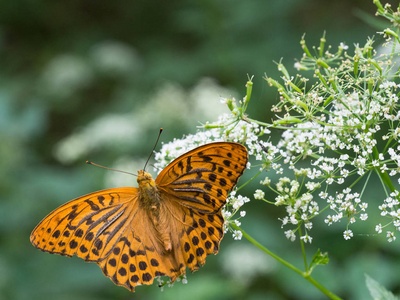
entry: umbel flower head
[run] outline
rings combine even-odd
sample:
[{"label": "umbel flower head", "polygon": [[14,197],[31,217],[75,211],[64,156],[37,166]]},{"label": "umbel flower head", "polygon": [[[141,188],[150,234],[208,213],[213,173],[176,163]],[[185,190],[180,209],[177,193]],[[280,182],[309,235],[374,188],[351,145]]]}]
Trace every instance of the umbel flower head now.
[{"label": "umbel flower head", "polygon": [[[283,76],[278,80],[265,76],[266,81],[278,90],[281,101],[271,109],[280,115],[271,125],[250,118],[245,112],[251,96],[252,80],[247,81],[247,94],[240,102],[233,99],[223,99],[231,113],[220,116],[217,122],[206,124],[196,133],[163,145],[161,151],[156,154],[156,168],[164,166],[175,157],[199,145],[213,141],[228,140],[245,144],[252,159],[252,166],[259,171],[252,180],[264,173],[264,178],[254,193],[254,199],[285,208],[284,213],[280,218],[286,237],[293,242],[298,235],[305,242],[312,242],[311,231],[316,218],[324,212],[321,222],[329,226],[344,220],[343,236],[347,241],[358,234],[350,229],[355,222],[369,220],[369,210],[379,210],[383,219],[380,223],[371,225],[379,233],[386,231],[388,241],[394,241],[400,226],[400,213],[398,185],[400,181],[400,128],[399,123],[400,115],[398,95],[400,91],[397,75],[392,72],[398,68],[397,39],[388,39],[386,46],[392,50],[387,54],[374,51],[372,38],[363,46],[356,45],[350,54],[349,47],[341,43],[333,54],[330,47],[325,50],[325,35],[319,46],[312,55],[303,37],[301,43],[305,56],[296,64],[299,69],[313,71],[313,78],[309,79],[301,75],[291,76],[281,62],[277,65]],[[240,224],[240,220],[245,214],[241,207],[251,199],[233,192],[229,198],[224,213],[227,223]],[[379,199],[369,199],[368,194],[369,183],[378,181],[381,185],[383,198]],[[274,128],[283,132],[279,141],[275,144],[264,138]],[[272,199],[265,199],[268,189],[277,195]],[[241,235],[232,229],[233,238],[240,239]],[[267,175],[271,172],[275,173],[274,178],[279,178],[275,182]],[[309,86],[311,79],[315,82]]]},{"label": "umbel flower head", "polygon": [[[281,218],[283,225],[294,225],[295,229],[285,234],[291,240],[295,239],[293,234],[303,225],[305,230],[304,241],[309,233],[313,218],[320,214],[322,210],[331,210],[325,218],[325,224],[330,225],[345,219],[347,224],[342,236],[347,240],[355,236],[349,227],[358,220],[365,222],[368,218],[368,208],[382,210],[381,215],[388,217],[384,226],[394,225],[395,229],[399,230],[399,193],[394,184],[400,183],[399,174],[400,170],[399,121],[400,116],[398,95],[400,85],[394,81],[399,78],[391,74],[394,67],[393,59],[399,55],[393,46],[391,54],[380,54],[372,49],[373,40],[368,40],[364,47],[356,45],[353,55],[342,51],[347,48],[342,43],[335,54],[324,50],[325,37],[323,37],[317,54],[312,56],[303,38],[301,42],[305,54],[299,63],[303,69],[313,70],[317,82],[307,89],[308,80],[299,75],[291,78],[282,64],[278,65],[282,73],[283,85],[268,77],[265,78],[271,85],[277,87],[281,97],[280,103],[274,107],[275,111],[285,111],[285,116],[274,124],[279,125],[284,121],[293,125],[283,133],[277,147],[287,170],[293,170],[294,180],[280,178],[275,187],[268,181],[268,186],[276,192],[275,205],[286,205],[287,216]],[[391,198],[369,199],[367,193],[371,178],[380,179],[383,195],[391,194]],[[294,165],[305,158],[311,165],[299,171]],[[389,241],[395,240],[395,232],[391,231],[387,236]]]}]

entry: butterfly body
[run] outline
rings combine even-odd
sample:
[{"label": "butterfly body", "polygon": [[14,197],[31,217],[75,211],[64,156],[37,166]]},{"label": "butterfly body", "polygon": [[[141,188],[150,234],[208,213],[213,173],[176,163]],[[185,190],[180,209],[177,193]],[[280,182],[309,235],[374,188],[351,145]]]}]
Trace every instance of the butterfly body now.
[{"label": "butterfly body", "polygon": [[68,256],[76,255],[90,262],[96,262],[102,270],[115,284],[123,286],[133,292],[136,285],[151,284],[156,276],[169,276],[172,282],[185,273],[186,266],[193,272],[204,264],[207,255],[218,253],[220,242],[223,236],[224,219],[221,210],[229,193],[233,188],[246,167],[248,156],[247,149],[240,144],[227,142],[217,142],[198,147],[182,155],[169,164],[154,180],[151,175],[143,170],[138,171],[138,188],[128,187],[109,189],[96,192],[74,199],[53,211],[38,224],[31,234],[31,241],[34,246],[43,251]]},{"label": "butterfly body", "polygon": [[137,181],[139,185],[138,200],[140,205],[146,210],[150,220],[156,230],[158,234],[157,236],[167,252],[171,251],[172,247],[170,233],[168,229],[168,219],[165,215],[165,211],[161,209],[161,201],[162,203],[161,195],[151,175],[143,170],[138,170],[138,176]]}]

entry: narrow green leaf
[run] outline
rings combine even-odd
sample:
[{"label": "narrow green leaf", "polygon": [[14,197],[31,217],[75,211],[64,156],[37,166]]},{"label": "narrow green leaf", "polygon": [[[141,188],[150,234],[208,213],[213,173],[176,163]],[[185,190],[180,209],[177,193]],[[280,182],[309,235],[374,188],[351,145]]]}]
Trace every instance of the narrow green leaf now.
[{"label": "narrow green leaf", "polygon": [[318,249],[316,253],[314,255],[310,264],[309,270],[312,271],[316,266],[320,265],[324,265],[328,263],[329,262],[329,258],[327,252],[323,253],[320,252],[320,249]]},{"label": "narrow green leaf", "polygon": [[370,293],[371,297],[375,300],[398,300],[399,298],[395,296],[383,286],[366,274],[365,273],[366,281],[366,285]]}]

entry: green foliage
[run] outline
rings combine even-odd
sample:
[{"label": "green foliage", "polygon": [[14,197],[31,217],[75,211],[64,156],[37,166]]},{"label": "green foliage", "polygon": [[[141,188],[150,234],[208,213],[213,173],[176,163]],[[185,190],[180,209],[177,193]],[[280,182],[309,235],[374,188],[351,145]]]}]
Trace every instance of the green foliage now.
[{"label": "green foliage", "polygon": [[376,281],[366,274],[365,273],[366,283],[367,287],[370,293],[372,298],[375,300],[396,300],[399,298],[395,296],[391,292],[387,290],[381,285]]},{"label": "green foliage", "polygon": [[316,253],[314,255],[311,261],[309,268],[308,268],[310,273],[311,273],[313,269],[319,265],[324,265],[328,264],[329,260],[328,255],[327,253],[321,253],[319,248]]}]

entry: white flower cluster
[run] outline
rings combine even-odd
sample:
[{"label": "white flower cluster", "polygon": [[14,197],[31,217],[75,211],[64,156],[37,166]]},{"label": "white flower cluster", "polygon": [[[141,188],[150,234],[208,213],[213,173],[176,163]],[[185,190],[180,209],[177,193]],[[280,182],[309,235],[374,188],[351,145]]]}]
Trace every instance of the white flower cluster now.
[{"label": "white flower cluster", "polygon": [[[275,183],[267,177],[259,183],[277,194],[273,201],[267,200],[265,189],[256,188],[253,198],[285,207],[286,214],[280,218],[282,225],[295,227],[284,232],[288,240],[295,241],[297,232],[303,242],[312,243],[310,231],[313,227],[314,218],[324,211],[329,210],[323,222],[329,226],[346,218],[346,228],[343,234],[344,239],[349,240],[355,235],[349,227],[358,220],[364,221],[368,219],[367,208],[379,205],[370,203],[364,193],[367,189],[371,174],[375,172],[380,178],[384,189],[390,188],[392,192],[379,207],[382,216],[391,218],[389,223],[383,226],[379,224],[376,231],[381,234],[383,228],[391,224],[395,227],[395,231],[387,231],[388,241],[395,241],[395,232],[400,230],[400,195],[391,184],[386,183],[394,178],[399,181],[400,167],[400,105],[397,97],[399,85],[393,82],[384,81],[374,90],[364,90],[351,88],[349,93],[337,92],[329,106],[322,111],[315,108],[325,101],[318,89],[297,98],[294,106],[302,108],[305,113],[313,109],[318,112],[307,122],[296,122],[296,126],[290,128],[280,127],[284,131],[278,144],[260,140],[260,136],[270,132],[259,122],[248,118],[243,114],[246,103],[245,99],[241,108],[229,99],[225,101],[233,113],[221,115],[216,123],[205,125],[207,129],[163,145],[160,152],[156,154],[156,168],[161,169],[173,159],[187,151],[206,143],[227,140],[244,143],[261,172],[272,170],[278,175],[286,174]],[[240,219],[246,213],[242,210],[238,219],[232,218],[249,199],[232,192],[224,209],[223,213],[226,220],[240,226]],[[311,160],[309,168],[297,168],[299,162],[306,159]],[[233,239],[240,239],[242,235],[240,231],[233,231]],[[364,182],[364,187],[358,188],[357,182]],[[293,172],[290,177],[287,172]]]},{"label": "white flower cluster", "polygon": [[173,287],[176,281],[177,282],[182,282],[182,284],[187,284],[188,282],[187,278],[185,274],[183,274],[178,277],[175,282],[171,282],[170,278],[166,276],[158,276],[154,278],[156,279],[161,292],[163,292],[165,286],[169,287]]},{"label": "white flower cluster", "polygon": [[[399,196],[400,192],[396,190],[395,192],[390,193],[389,197],[384,200],[382,205],[379,205],[379,210],[381,211],[381,215],[389,217],[391,221],[387,224],[383,226],[380,224],[377,225],[375,229],[378,233],[382,233],[382,228],[387,226],[393,224],[396,231],[400,231],[400,210],[399,203],[400,205]],[[395,231],[387,231],[387,237],[389,242],[396,240]]]},{"label": "white flower cluster", "polygon": [[[249,155],[255,156],[257,160],[262,160],[263,149],[258,143],[259,136],[270,133],[270,131],[257,124],[243,121],[236,121],[236,117],[229,114],[224,114],[219,117],[218,121],[210,125],[215,127],[209,130],[199,131],[195,134],[188,135],[181,139],[175,139],[169,143],[163,144],[159,152],[156,152],[155,157],[155,168],[159,173],[169,162],[186,152],[201,145],[213,142],[222,141],[226,140],[245,144],[249,151]],[[250,162],[247,166],[250,167]]]},{"label": "white flower cluster", "polygon": [[[398,142],[400,130],[400,114],[397,91],[400,86],[393,82],[384,82],[379,85],[379,90],[361,95],[355,92],[339,97],[332,106],[328,116],[321,115],[318,123],[314,122],[301,123],[294,129],[285,130],[274,152],[284,158],[283,167],[292,170],[297,161],[308,157],[312,159],[312,168],[305,169],[303,181],[311,180],[305,183],[306,190],[299,194],[300,183],[299,176],[295,171],[296,180],[291,180],[285,177],[279,179],[275,191],[278,195],[275,200],[275,205],[285,205],[288,215],[281,219],[283,225],[290,224],[298,226],[301,219],[306,224],[310,224],[310,218],[321,213],[315,199],[313,200],[312,192],[323,186],[325,191],[319,193],[319,198],[327,202],[320,202],[322,207],[328,206],[335,213],[327,216],[324,222],[329,225],[347,217],[347,223],[352,224],[358,219],[365,221],[368,217],[366,210],[368,206],[367,202],[361,201],[362,195],[352,190],[353,183],[375,170],[382,173],[388,173],[390,177],[398,179],[400,172],[400,146]],[[397,190],[390,195],[379,208],[382,216],[390,216],[396,230],[400,230],[400,219],[399,194]],[[381,144],[390,139],[382,153],[377,153],[377,143]],[[346,240],[353,237],[353,232],[347,228],[343,234]],[[284,232],[289,240],[295,240],[294,230]],[[264,197],[262,190],[257,190],[254,197],[259,200]],[[388,232],[387,236],[389,241],[395,240],[394,232]],[[338,185],[345,185],[341,192],[335,192]],[[312,242],[306,233],[302,238],[306,241]],[[277,164],[278,156],[269,158]],[[386,127],[380,125],[386,121],[390,130]],[[266,185],[273,189],[270,180]],[[378,233],[382,232],[381,228],[377,227]],[[320,101],[315,98],[314,103]]]},{"label": "white flower cluster", "polygon": [[[229,228],[228,224],[232,222],[238,226],[242,225],[240,219],[246,216],[246,211],[240,210],[242,206],[251,200],[249,198],[241,195],[237,195],[236,191],[232,191],[227,199],[227,204],[222,208],[222,213],[226,222],[224,227],[224,231],[227,232]],[[240,240],[242,237],[242,232],[238,230],[234,230],[232,235],[235,240]],[[237,213],[239,211],[239,217],[233,218]]]},{"label": "white flower cluster", "polygon": [[[295,180],[291,180],[287,177],[283,177],[279,179],[274,190],[278,195],[275,199],[275,205],[277,206],[284,205],[286,209],[287,215],[280,219],[282,223],[282,227],[289,224],[297,226],[301,223],[303,223],[306,230],[306,234],[302,237],[301,237],[304,242],[312,242],[312,237],[307,234],[308,231],[312,229],[313,225],[311,219],[319,213],[319,205],[313,198],[312,192],[319,187],[319,183],[310,181],[304,184],[306,191],[302,193],[302,186],[297,179]],[[285,233],[286,237],[292,241],[296,239],[295,231],[291,230],[287,230]],[[299,170],[295,169],[296,179],[301,174],[305,175],[307,170],[305,169]],[[259,189],[255,196],[262,193]],[[262,183],[270,181],[266,179]]]}]

